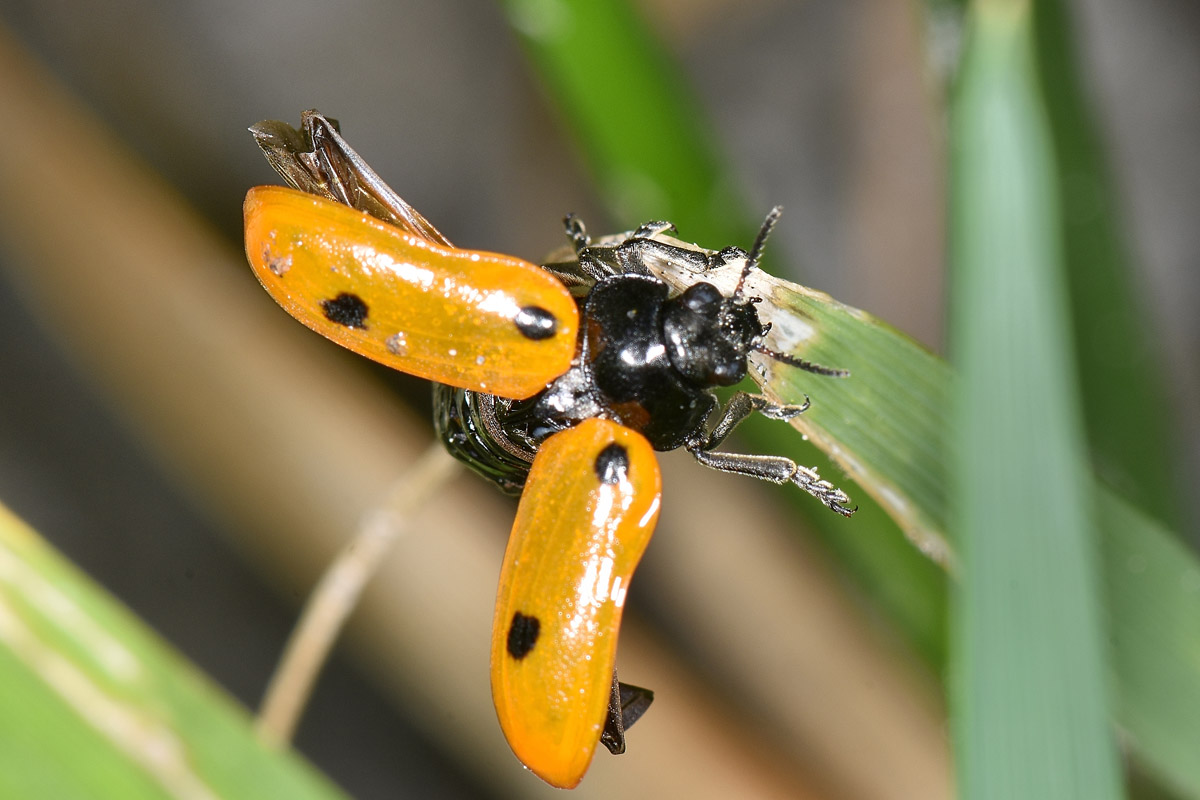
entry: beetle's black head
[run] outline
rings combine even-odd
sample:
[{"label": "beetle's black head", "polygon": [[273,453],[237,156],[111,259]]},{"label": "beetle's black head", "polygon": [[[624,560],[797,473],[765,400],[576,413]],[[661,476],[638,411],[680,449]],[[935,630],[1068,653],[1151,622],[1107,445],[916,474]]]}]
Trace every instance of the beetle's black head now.
[{"label": "beetle's black head", "polygon": [[714,255],[721,265],[733,257],[744,257],[743,267],[733,295],[726,298],[712,283],[696,283],[664,305],[663,324],[668,357],[676,371],[689,381],[703,387],[734,385],[745,377],[748,369],[747,356],[752,350],[782,363],[818,374],[834,377],[848,377],[849,371],[825,367],[767,347],[762,343],[771,326],[762,324],[754,305],[759,299],[746,297],[745,286],[752,271],[758,266],[766,241],[782,213],[781,207],[774,207],[767,216],[749,253],[731,247]]},{"label": "beetle's black head", "polygon": [[753,304],[741,297],[726,297],[712,284],[701,282],[691,286],[682,294],[666,303],[663,312],[663,327],[668,356],[674,368],[688,381],[701,386],[730,386],[743,379],[747,372],[747,355],[761,339],[765,331]]},{"label": "beetle's black head", "polygon": [[768,329],[761,322],[752,301],[745,297],[744,289],[747,278],[760,260],[765,243],[783,210],[777,206],[768,215],[749,253],[731,247],[715,255],[721,264],[733,256],[744,257],[744,266],[733,295],[728,298],[710,283],[697,283],[668,303],[664,310],[664,330],[669,359],[676,370],[691,383],[703,386],[729,386],[741,381],[747,374],[747,355],[758,348]]}]

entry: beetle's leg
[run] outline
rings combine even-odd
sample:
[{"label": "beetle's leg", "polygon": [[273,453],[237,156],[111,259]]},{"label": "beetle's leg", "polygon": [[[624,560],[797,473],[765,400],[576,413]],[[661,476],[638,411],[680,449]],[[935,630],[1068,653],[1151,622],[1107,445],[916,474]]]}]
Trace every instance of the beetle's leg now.
[{"label": "beetle's leg", "polygon": [[[571,212],[564,219],[564,226],[567,237],[575,254],[576,269],[593,282],[597,282],[607,277],[621,273],[621,269],[613,260],[616,249],[612,247],[592,246],[591,238],[587,233],[583,222]],[[559,274],[551,265],[546,268]],[[567,285],[576,285],[568,281]],[[568,271],[573,268],[568,266]]]},{"label": "beetle's leg", "polygon": [[[564,226],[566,234],[575,253],[577,268],[591,281],[595,282],[620,272],[614,266],[604,261],[600,254],[608,252],[612,248],[591,248],[591,238],[587,233],[583,222],[572,212],[564,217]],[[582,284],[588,281],[564,280],[568,286]],[[561,277],[561,273],[549,265],[550,270]]]},{"label": "beetle's leg", "polygon": [[713,452],[738,424],[756,410],[773,419],[790,419],[808,408],[808,401],[799,406],[778,406],[760,396],[737,391],[723,409],[719,419],[710,432],[692,438],[685,447],[699,463],[719,471],[752,477],[778,484],[793,483],[819,500],[830,509],[844,516],[850,516],[857,509],[849,507],[849,497],[841,490],[819,476],[815,469],[802,466],[783,456],[717,452]]},{"label": "beetle's leg", "polygon": [[815,469],[801,466],[783,456],[761,455],[705,451],[688,446],[688,450],[699,463],[720,471],[753,477],[779,484],[790,482],[802,489],[842,516],[850,516],[858,509],[849,507],[849,498],[844,492],[825,480],[820,478]]},{"label": "beetle's leg", "polygon": [[645,712],[654,699],[653,692],[643,688],[619,682],[614,669],[609,706],[604,728],[601,734],[600,742],[614,755],[619,755],[625,752],[625,742],[624,731],[633,725]]},{"label": "beetle's leg", "polygon": [[580,270],[591,279],[596,282],[613,275],[620,274],[613,266],[594,255],[600,248],[586,250],[580,254],[579,263]]},{"label": "beetle's leg", "polygon": [[701,450],[708,451],[718,447],[730,433],[745,419],[756,410],[770,419],[789,420],[808,409],[811,403],[807,397],[802,405],[777,405],[760,395],[754,395],[738,390],[730,399],[721,411],[718,421],[709,432],[695,442]]},{"label": "beetle's leg", "polygon": [[643,231],[653,232],[666,223],[648,223],[632,234],[623,243],[612,249],[618,274],[656,275],[652,265],[669,265],[670,270],[699,275],[708,269],[709,261],[708,251],[691,250],[641,235]]},{"label": "beetle's leg", "polygon": [[563,220],[566,235],[577,255],[584,249],[590,246],[591,240],[581,219],[573,213],[568,213]]},{"label": "beetle's leg", "polygon": [[677,233],[675,225],[667,221],[649,221],[640,226],[630,234],[630,239],[647,238],[652,238],[661,234],[673,234]]},{"label": "beetle's leg", "polygon": [[509,438],[500,421],[496,411],[497,397],[483,393],[477,393],[479,400],[480,419],[485,429],[494,442],[505,451],[524,462],[532,463],[534,459],[534,454],[516,444]]},{"label": "beetle's leg", "polygon": [[[583,286],[590,288],[597,281],[596,277],[583,270],[578,260],[563,262],[557,262],[542,264],[542,268],[553,275],[569,289],[576,287]],[[581,271],[585,273],[580,275]]]}]

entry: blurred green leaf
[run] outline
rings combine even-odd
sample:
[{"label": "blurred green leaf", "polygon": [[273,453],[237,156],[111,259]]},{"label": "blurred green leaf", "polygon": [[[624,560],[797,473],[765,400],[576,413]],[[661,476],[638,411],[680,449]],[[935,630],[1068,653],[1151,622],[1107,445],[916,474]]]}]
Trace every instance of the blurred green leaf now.
[{"label": "blurred green leaf", "polygon": [[1065,259],[1074,331],[1074,346],[1092,463],[1099,476],[1148,513],[1175,527],[1182,519],[1175,478],[1179,459],[1161,363],[1139,287],[1133,279],[1118,213],[1118,197],[1107,171],[1101,140],[1081,84],[1067,9],[1060,0],[1044,0],[1034,5],[1037,71],[1053,138]]},{"label": "blurred green leaf", "polygon": [[701,109],[667,51],[626,0],[593,3],[588,0],[503,0],[502,5],[565,122],[576,138],[608,204],[622,224],[632,226],[650,219],[669,219],[682,229],[702,233],[721,241],[741,241],[751,236],[737,211],[742,207],[725,176]]},{"label": "blurred green leaf", "polygon": [[1111,664],[1116,685],[1115,699],[1116,715],[1141,763],[1182,796],[1200,797],[1200,661],[1200,566],[1194,553],[1179,543],[1169,530],[1110,491],[1097,491],[1096,515],[1102,535],[1102,574],[1106,596]]},{"label": "blurred green leaf", "polygon": [[1123,794],[1109,720],[1100,616],[1083,433],[1074,378],[1049,127],[1037,86],[1029,3],[992,0],[974,4],[952,121],[952,347],[959,373],[954,399],[953,526],[958,532],[962,567],[952,629],[952,709],[958,781],[963,797],[1116,798]]},{"label": "blurred green leaf", "polygon": [[0,687],[0,796],[18,798],[85,798],[123,800],[142,798],[285,798],[327,800],[344,796],[291,753],[270,751],[257,741],[247,715],[56,553],[5,508],[0,505]]}]

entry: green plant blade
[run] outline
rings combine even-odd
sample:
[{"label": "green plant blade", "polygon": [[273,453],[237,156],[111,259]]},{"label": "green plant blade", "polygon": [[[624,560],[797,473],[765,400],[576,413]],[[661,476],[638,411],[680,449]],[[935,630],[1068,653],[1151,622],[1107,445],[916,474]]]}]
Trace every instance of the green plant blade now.
[{"label": "green plant blade", "polygon": [[344,796],[292,754],[267,749],[256,740],[248,716],[167,648],[129,614],[62,559],[7,509],[0,505],[0,687],[0,797],[81,797],[120,800],[170,797],[195,799],[280,797],[328,800]]},{"label": "green plant blade", "polygon": [[1114,702],[1116,715],[1140,761],[1159,779],[1174,788],[1181,796],[1200,797],[1200,685],[1200,566],[1194,553],[1178,542],[1174,535],[1144,512],[1106,490],[1096,490],[1096,514],[1102,535],[1102,576],[1106,597],[1111,664],[1116,686]]},{"label": "green plant blade", "polygon": [[[780,435],[779,423],[763,419],[750,419],[744,427],[756,451],[784,454],[798,463],[818,467],[821,475],[848,491],[860,509],[849,523],[825,514],[793,490],[780,494],[821,531],[822,542],[859,579],[924,661],[940,672],[945,661],[946,574],[941,567],[954,559],[945,528],[944,411],[947,407],[951,372],[945,362],[883,321],[814,291],[772,278],[768,298],[777,315],[805,321],[813,330],[802,347],[805,359],[850,371],[849,379],[826,378],[755,357],[756,365],[767,377],[761,391],[776,402],[812,401],[809,411],[790,421],[806,441]],[[858,486],[843,484],[848,475]],[[905,536],[894,535],[898,525]]]},{"label": "green plant blade", "polygon": [[934,412],[947,406],[950,372],[946,363],[882,321],[820,293],[777,280],[763,281],[763,317],[778,331],[789,318],[803,320],[812,328],[800,349],[806,359],[850,371],[846,379],[825,378],[753,354],[750,361],[765,376],[764,393],[781,403],[808,396],[813,400],[810,409],[791,423],[838,463],[905,532],[910,540],[927,556],[942,564],[954,558],[945,536],[946,481],[940,464],[946,448],[944,423]]},{"label": "green plant blade", "polygon": [[739,213],[741,206],[721,165],[699,106],[670,57],[629,3],[624,0],[598,3],[587,0],[505,0],[501,4],[565,122],[578,141],[605,198],[618,219],[630,226],[652,219],[669,219],[682,229],[729,242],[744,240],[753,234]]},{"label": "green plant blade", "polygon": [[1183,517],[1174,477],[1180,461],[1172,431],[1172,410],[1167,400],[1161,357],[1152,340],[1152,327],[1145,324],[1146,311],[1129,265],[1118,210],[1118,196],[1106,168],[1099,135],[1079,78],[1067,11],[1059,0],[1049,0],[1034,4],[1038,73],[1053,136],[1066,269],[1074,327],[1074,345],[1092,465],[1100,477],[1145,511],[1170,526],[1178,526]]},{"label": "green plant blade", "polygon": [[1122,794],[1108,711],[1102,638],[1083,436],[1073,371],[1048,125],[1037,88],[1029,3],[981,2],[975,6],[954,109],[952,129],[952,342],[960,375],[955,391],[952,516],[958,535],[963,575],[954,606],[952,697],[958,780],[963,797],[1115,798]]}]

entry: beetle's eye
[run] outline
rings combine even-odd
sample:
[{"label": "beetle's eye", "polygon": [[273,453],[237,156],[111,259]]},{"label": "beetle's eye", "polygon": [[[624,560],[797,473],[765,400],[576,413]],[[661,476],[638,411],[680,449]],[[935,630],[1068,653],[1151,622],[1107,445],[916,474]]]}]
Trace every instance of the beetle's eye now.
[{"label": "beetle's eye", "polygon": [[720,386],[730,386],[742,380],[747,375],[747,364],[745,358],[730,358],[732,359],[714,365],[708,382]]},{"label": "beetle's eye", "polygon": [[676,299],[669,302],[664,312],[663,331],[669,360],[678,373],[685,379],[699,386],[727,386],[738,382],[747,374],[746,356],[762,328],[753,305],[738,304],[730,298],[724,297],[716,287],[707,283],[699,283],[690,287]]},{"label": "beetle's eye", "polygon": [[691,311],[698,313],[710,312],[721,303],[724,298],[716,287],[711,284],[702,282],[689,287],[681,296],[682,303]]}]

